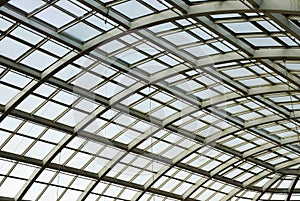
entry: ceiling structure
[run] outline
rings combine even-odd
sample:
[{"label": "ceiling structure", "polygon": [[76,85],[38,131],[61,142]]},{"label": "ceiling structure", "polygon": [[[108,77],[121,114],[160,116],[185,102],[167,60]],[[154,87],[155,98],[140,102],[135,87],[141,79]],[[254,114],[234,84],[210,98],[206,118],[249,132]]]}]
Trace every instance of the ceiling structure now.
[{"label": "ceiling structure", "polygon": [[216,200],[300,200],[300,148],[299,144],[300,102],[300,0],[294,0],[160,0],[117,0],[37,0],[31,1],[12,0],[0,2],[0,83],[1,87],[0,106],[0,200]]}]

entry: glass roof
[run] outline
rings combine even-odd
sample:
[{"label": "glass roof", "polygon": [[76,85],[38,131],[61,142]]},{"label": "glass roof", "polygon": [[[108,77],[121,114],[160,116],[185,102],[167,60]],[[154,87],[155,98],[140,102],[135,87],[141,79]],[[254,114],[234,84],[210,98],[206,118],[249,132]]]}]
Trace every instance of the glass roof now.
[{"label": "glass roof", "polygon": [[234,201],[257,200],[300,200],[300,194],[300,51],[300,3],[293,0],[161,0],[120,0],[116,1],[106,0],[37,0],[31,1],[5,0],[0,3],[0,200],[162,200],[230,200]]}]

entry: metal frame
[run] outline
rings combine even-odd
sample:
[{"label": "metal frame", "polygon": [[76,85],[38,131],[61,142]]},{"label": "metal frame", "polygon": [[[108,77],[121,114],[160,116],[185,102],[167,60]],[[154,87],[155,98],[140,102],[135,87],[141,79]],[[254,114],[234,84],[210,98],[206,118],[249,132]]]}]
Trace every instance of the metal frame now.
[{"label": "metal frame", "polygon": [[[262,12],[295,38],[300,40],[300,28],[283,14],[297,15],[300,9],[299,5],[290,0],[283,4],[278,0],[260,0],[213,2],[196,5],[188,5],[185,1],[177,0],[167,0],[175,9],[169,9],[132,20],[124,17],[119,12],[93,0],[80,2],[118,24],[115,28],[86,42],[81,43],[67,37],[38,19],[27,16],[11,6],[3,4],[0,9],[1,14],[50,37],[74,49],[42,72],[32,69],[1,56],[0,63],[9,68],[34,78],[26,87],[5,105],[0,105],[1,113],[0,122],[10,115],[14,116],[66,132],[69,134],[59,142],[44,160],[40,160],[0,151],[0,157],[40,166],[39,171],[34,172],[13,200],[21,200],[42,172],[47,168],[76,174],[94,179],[77,200],[85,200],[101,180],[133,188],[140,191],[134,196],[133,200],[140,200],[147,192],[181,200],[197,200],[190,197],[209,180],[200,180],[182,196],[154,188],[153,185],[169,171],[175,167],[202,175],[208,179],[216,179],[237,187],[222,200],[229,200],[245,189],[260,192],[253,200],[258,200],[267,192],[274,192],[278,189],[272,188],[273,184],[282,179],[287,175],[297,175],[290,189],[280,189],[280,191],[288,194],[287,200],[289,200],[294,192],[300,192],[295,188],[300,172],[289,168],[299,164],[298,158],[273,166],[256,158],[260,154],[279,146],[300,155],[300,149],[296,144],[299,140],[297,136],[284,140],[261,129],[260,126],[287,120],[299,126],[300,112],[291,111],[269,100],[265,95],[298,93],[300,85],[300,80],[298,76],[279,65],[276,59],[284,59],[299,60],[299,48],[255,49],[238,37],[231,34],[228,30],[211,19],[208,15],[237,11],[244,12]],[[74,128],[17,110],[16,107],[30,94],[42,84],[49,83],[62,89],[72,92],[73,86],[52,76],[82,56],[87,54],[103,62],[109,64],[113,63],[114,68],[135,78],[139,81],[120,93],[109,99],[95,94],[83,88],[76,89],[76,93],[86,98],[95,97],[95,101],[101,105],[78,124]],[[130,115],[156,126],[143,133],[141,138],[127,145],[113,140],[113,145],[125,151],[125,153],[116,155],[110,162],[107,167],[97,174],[93,174],[74,168],[68,168],[50,162],[80,133],[88,139],[104,144],[111,144],[103,137],[92,135],[83,131],[91,122],[112,108],[124,113],[128,111]],[[108,172],[129,153],[134,153],[138,154],[144,151],[138,148],[148,137],[152,137],[162,128],[198,142],[198,143],[171,160],[158,154],[146,153],[148,158],[170,165],[160,171],[143,186],[138,185],[107,176]],[[239,50],[228,53],[215,55],[210,58],[196,58],[158,36],[145,30],[139,29],[190,17],[195,21],[218,36],[220,40],[224,40]],[[182,59],[184,63],[151,75],[146,74],[137,70],[132,70],[132,66],[115,59],[99,50],[93,51],[97,46],[105,44],[129,33],[133,31],[145,40]],[[218,150],[236,156],[215,170],[210,172],[195,168],[181,162],[202,148],[228,136],[232,136],[242,131],[253,133],[273,143],[262,146],[259,146],[242,154],[234,149],[229,148],[218,142],[213,146]],[[171,94],[175,97],[188,103],[189,107],[163,120],[149,116],[132,108],[127,108],[121,102],[133,94],[137,93],[148,86],[155,86],[160,90]],[[285,78],[290,83],[248,88],[217,70],[212,66],[211,59],[218,64],[225,64],[231,62],[240,62],[246,60],[264,65],[281,77]],[[200,99],[193,95],[187,95],[179,87],[169,86],[165,80],[178,74],[182,74],[198,69],[222,82],[226,85],[236,90],[242,95],[230,92],[217,96],[214,101]],[[234,125],[213,135],[206,139],[173,125],[178,120],[196,113],[200,109]],[[250,98],[270,109],[278,113],[254,120],[246,121],[227,113],[223,108],[214,107],[227,101],[238,101],[244,98]],[[237,162],[236,157],[270,170],[257,175],[246,182],[237,182],[218,174],[230,167],[234,166]],[[270,172],[278,174],[274,177],[262,188],[255,187],[255,183],[270,176]]]}]

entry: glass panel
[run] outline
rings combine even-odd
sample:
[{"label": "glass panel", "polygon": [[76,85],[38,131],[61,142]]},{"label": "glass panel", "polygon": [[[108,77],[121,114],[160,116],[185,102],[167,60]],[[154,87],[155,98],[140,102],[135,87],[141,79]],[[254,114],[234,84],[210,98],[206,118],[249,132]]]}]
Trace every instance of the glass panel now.
[{"label": "glass panel", "polygon": [[0,54],[13,60],[15,60],[23,54],[28,50],[30,49],[28,46],[23,44],[8,37],[6,37],[0,41]]},{"label": "glass panel", "polygon": [[9,3],[15,6],[20,9],[25,11],[25,12],[29,13],[40,7],[46,3],[40,0],[26,2],[24,1],[14,0],[10,0]]},{"label": "glass panel", "polygon": [[48,67],[57,60],[57,59],[49,55],[37,50],[32,53],[24,59],[23,58],[22,63],[27,65],[38,70],[42,71]]},{"label": "glass panel", "polygon": [[146,15],[152,12],[151,11],[151,10],[137,1],[127,1],[127,2],[119,4],[112,7],[115,9],[126,16],[133,19],[134,18],[135,18]]},{"label": "glass panel", "polygon": [[35,16],[46,22],[55,27],[58,28],[68,23],[74,19],[74,18],[60,10],[52,6],[51,6],[43,10],[37,14]]},{"label": "glass panel", "polygon": [[72,26],[63,32],[66,34],[74,38],[84,42],[100,34],[101,32],[91,27],[84,23],[81,22],[77,24]]}]

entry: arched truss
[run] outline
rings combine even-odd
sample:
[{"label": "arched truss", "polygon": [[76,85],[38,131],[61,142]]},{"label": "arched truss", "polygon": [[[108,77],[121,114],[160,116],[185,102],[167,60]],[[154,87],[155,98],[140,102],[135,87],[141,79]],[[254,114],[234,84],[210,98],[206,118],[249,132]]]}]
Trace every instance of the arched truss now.
[{"label": "arched truss", "polygon": [[[1,172],[6,189],[1,191],[1,198],[9,200],[41,199],[53,188],[57,188],[57,196],[52,199],[101,199],[107,197],[135,200],[144,200],[162,196],[166,199],[197,200],[205,195],[210,199],[228,200],[242,198],[252,200],[279,199],[277,192],[283,193],[286,200],[294,200],[293,193],[298,193],[299,165],[299,89],[300,84],[299,71],[292,65],[299,66],[299,43],[300,38],[299,19],[299,1],[288,0],[284,3],[279,0],[241,0],[213,1],[196,3],[185,1],[163,1],[158,3],[163,10],[157,10],[145,1],[134,2],[148,11],[140,17],[129,17],[133,13],[121,11],[123,2],[102,3],[93,0],[81,1],[72,1],[72,5],[85,14],[72,13],[67,7],[67,1],[40,2],[29,6],[13,0],[1,4],[0,12],[2,16],[1,33],[1,93],[7,93],[8,98],[1,99],[0,111],[1,131],[0,157],[5,167],[10,167],[7,173]],[[198,40],[179,45],[170,35],[183,32]],[[48,9],[66,17],[61,25],[43,15]],[[33,171],[22,177],[17,174],[22,164],[33,165]],[[57,130],[62,137],[54,142],[44,136],[52,129]],[[235,23],[251,24],[251,30],[241,32],[230,26]],[[87,89],[88,80],[79,81],[90,74],[101,80]],[[38,143],[53,147],[41,158],[34,148],[43,149]],[[84,149],[92,141],[104,147],[95,152]],[[28,140],[32,142],[21,152],[10,148]],[[153,68],[157,65],[165,66],[162,70],[154,71],[140,67],[150,61],[156,61],[147,68]],[[69,77],[61,72],[71,66],[81,72]],[[118,56],[127,51],[134,51],[137,57],[142,55],[142,59],[126,59],[126,55]],[[59,176],[68,175],[74,179],[68,184],[59,183]],[[49,170],[55,173],[47,183],[39,179]],[[138,48],[142,43],[159,52],[153,54]],[[84,25],[89,36],[78,34],[75,26]],[[27,101],[34,96],[37,101],[44,100],[31,109]],[[168,23],[173,25],[162,32],[151,29]],[[134,181],[144,172],[151,176],[140,183]],[[111,51],[107,46],[114,42],[126,44]],[[50,59],[44,69],[42,58],[34,56],[35,52]],[[210,36],[206,39],[190,31],[198,29]],[[78,105],[87,100],[92,101],[92,110]],[[77,178],[86,181],[84,187],[73,187]],[[120,130],[113,136],[109,138],[111,125],[115,125]],[[91,158],[80,166],[78,159],[79,154]],[[133,175],[127,180],[126,171],[132,167],[140,173],[127,172]],[[93,16],[104,23],[101,28],[91,20]],[[107,150],[119,150],[114,156],[102,154]],[[41,126],[43,131],[35,135],[34,124]],[[11,193],[12,181],[16,181],[17,193]],[[26,84],[15,80],[20,75],[27,80]],[[58,97],[63,93],[73,94],[71,102],[66,96]],[[13,53],[9,48],[19,44],[20,49]],[[139,158],[144,159],[148,164],[134,164]],[[90,165],[95,163],[102,168],[92,171]],[[137,136],[125,141],[127,134],[132,132]],[[143,111],[140,105],[147,102],[150,108]],[[164,115],[165,110],[172,110],[172,113],[162,118],[158,114]],[[49,110],[60,111],[55,116],[46,108],[56,104]],[[66,150],[73,153],[60,161]],[[118,194],[108,192],[113,188],[121,189]],[[262,84],[246,84],[252,79]],[[242,69],[246,70],[238,76],[233,74]],[[226,185],[234,186],[233,190],[225,190]],[[60,47],[65,50],[63,54],[56,53]],[[212,185],[222,185],[217,192]],[[184,107],[173,105],[176,101],[180,102]],[[98,160],[109,160],[100,166]],[[179,173],[189,175],[184,178],[178,177]],[[98,65],[107,70],[96,71]],[[263,45],[253,42],[257,37]],[[49,42],[58,43],[50,49]],[[190,49],[199,46],[198,53]],[[172,60],[160,60],[164,55]],[[167,95],[167,100],[155,98]],[[131,198],[124,196],[125,192],[132,194]],[[115,90],[110,97],[107,90]],[[198,94],[213,93],[208,97]],[[130,42],[130,37],[134,37],[136,42]],[[163,142],[167,148],[157,145]],[[154,167],[156,163],[160,164],[158,170]],[[124,116],[130,120],[120,121]],[[205,55],[196,55],[203,50]],[[138,96],[133,102],[128,99]],[[265,26],[254,21],[265,22]],[[46,91],[40,89],[50,85]],[[23,130],[30,125],[29,132]],[[171,64],[175,58],[178,64]],[[112,75],[106,75],[110,68]],[[196,81],[196,87],[189,82]],[[17,144],[16,137],[22,138]],[[221,157],[229,157],[223,162]],[[198,179],[190,179],[196,174]],[[190,143],[182,145],[183,140]],[[186,23],[178,21],[188,19]],[[246,192],[252,192],[252,198]],[[2,50],[5,45],[9,50]],[[100,193],[100,186],[105,186]],[[80,140],[78,146],[73,144]],[[127,80],[133,81],[128,85]],[[53,183],[56,176],[58,181]]]}]

